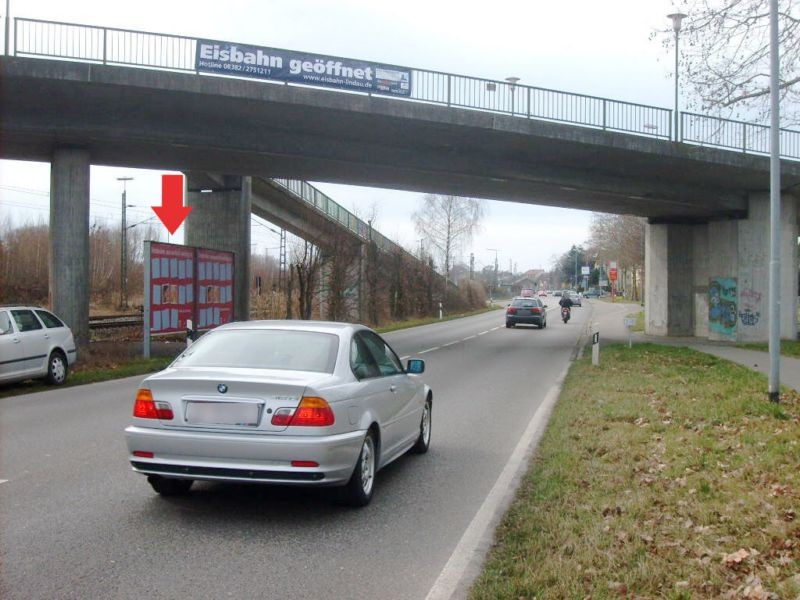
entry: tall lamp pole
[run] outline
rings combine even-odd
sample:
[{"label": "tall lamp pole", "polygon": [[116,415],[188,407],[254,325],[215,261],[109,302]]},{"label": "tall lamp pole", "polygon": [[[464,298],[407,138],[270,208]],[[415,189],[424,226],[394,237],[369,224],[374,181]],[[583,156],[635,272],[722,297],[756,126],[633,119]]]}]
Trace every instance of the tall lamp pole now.
[{"label": "tall lamp pole", "polygon": [[672,20],[675,37],[675,98],[674,109],[675,113],[674,118],[674,140],[679,141],[679,53],[678,49],[679,39],[679,33],[681,29],[682,20],[688,15],[677,12],[666,16]]},{"label": "tall lamp pole", "polygon": [[126,207],[127,209],[126,194],[126,183],[134,179],[131,177],[120,177],[116,180],[123,182],[123,188],[121,206],[121,270],[120,274],[121,278],[121,287],[120,308],[127,308],[128,304],[127,299],[127,267],[126,262],[127,240]]},{"label": "tall lamp pole", "polygon": [[10,0],[6,0],[5,28],[4,49],[4,55],[7,56],[9,55],[10,45]]}]

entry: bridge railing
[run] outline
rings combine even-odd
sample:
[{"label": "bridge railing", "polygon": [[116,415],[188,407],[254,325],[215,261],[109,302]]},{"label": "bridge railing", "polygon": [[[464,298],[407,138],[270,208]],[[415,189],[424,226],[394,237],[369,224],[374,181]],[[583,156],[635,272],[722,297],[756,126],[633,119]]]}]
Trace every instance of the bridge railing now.
[{"label": "bridge railing", "polygon": [[[556,122],[744,152],[759,154],[768,153],[768,126],[684,112],[680,116],[680,132],[672,131],[673,111],[669,109],[500,81],[412,68],[412,92],[410,98],[400,100],[422,102],[511,115],[515,117]],[[23,18],[15,18],[14,23],[14,54],[189,72],[195,72],[196,39],[182,36]],[[781,157],[800,160],[800,131],[781,129]]]},{"label": "bridge railing", "polygon": [[348,229],[364,241],[372,240],[380,250],[389,253],[400,252],[407,253],[406,250],[382,234],[322,192],[307,182],[303,181],[278,178],[270,179],[284,188],[300,199],[311,205],[319,211],[342,226]]}]

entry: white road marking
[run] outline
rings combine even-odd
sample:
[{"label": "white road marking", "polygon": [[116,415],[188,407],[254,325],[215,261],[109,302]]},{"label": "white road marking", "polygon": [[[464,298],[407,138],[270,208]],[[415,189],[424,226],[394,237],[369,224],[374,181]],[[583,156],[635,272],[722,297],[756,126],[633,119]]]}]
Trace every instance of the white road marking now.
[{"label": "white road marking", "polygon": [[478,336],[483,335],[488,333],[490,331],[486,330],[488,331],[483,331],[477,334]]},{"label": "white road marking", "polygon": [[473,336],[469,336],[462,339],[461,341],[467,341],[473,339],[474,339],[478,336],[476,335],[471,335]]},{"label": "white road marking", "polygon": [[566,366],[537,409],[500,475],[481,506],[468,526],[443,569],[427,595],[425,600],[447,600],[466,597],[469,587],[480,572],[486,554],[492,543],[495,529],[511,502],[522,477],[527,468],[531,452],[537,445],[543,433],[553,407],[561,391],[570,363]]},{"label": "white road marking", "polygon": [[501,327],[502,326],[498,326],[493,328],[489,331],[494,331],[500,329]]},{"label": "white road marking", "polygon": [[410,358],[410,356],[402,356],[404,357],[400,357],[401,362],[402,361],[406,360]]},{"label": "white road marking", "polygon": [[9,480],[4,479],[0,479],[0,484],[5,483]]},{"label": "white road marking", "polygon": [[451,346],[456,344],[460,342],[457,340],[455,341],[444,344],[441,346],[442,348]]},{"label": "white road marking", "polygon": [[419,354],[423,354],[434,351],[440,349],[440,347],[433,347],[419,352]]}]

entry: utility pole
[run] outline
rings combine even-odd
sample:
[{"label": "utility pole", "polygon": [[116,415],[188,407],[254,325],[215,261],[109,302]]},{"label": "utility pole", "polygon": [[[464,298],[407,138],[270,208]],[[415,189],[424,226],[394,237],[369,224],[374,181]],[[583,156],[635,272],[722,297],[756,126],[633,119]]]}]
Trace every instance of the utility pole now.
[{"label": "utility pole", "polygon": [[10,36],[10,0],[6,0],[5,28],[4,49],[4,54],[7,58],[8,54],[9,56],[10,46],[9,40]]},{"label": "utility pole", "polygon": [[[492,292],[494,292],[498,286],[498,250],[493,248],[487,248],[487,250],[495,252],[494,273],[494,279],[492,288]],[[490,293],[490,299],[493,299],[493,295],[494,294]]]},{"label": "utility pole", "polygon": [[470,253],[470,256],[469,279],[472,280],[474,279],[474,253]]},{"label": "utility pole", "polygon": [[123,190],[121,200],[121,270],[120,274],[121,278],[121,287],[120,308],[128,308],[127,285],[127,231],[126,210],[127,206],[126,195],[126,185],[128,181],[132,181],[133,177],[120,177],[116,179],[123,182]]}]

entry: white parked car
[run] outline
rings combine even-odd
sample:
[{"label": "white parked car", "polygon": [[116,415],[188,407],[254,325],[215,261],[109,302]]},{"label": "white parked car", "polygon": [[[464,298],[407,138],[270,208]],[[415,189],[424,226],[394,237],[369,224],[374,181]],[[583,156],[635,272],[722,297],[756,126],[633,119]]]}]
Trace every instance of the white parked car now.
[{"label": "white parked car", "polygon": [[66,381],[69,368],[78,357],[72,331],[53,313],[39,307],[23,306],[0,306],[0,382],[5,383],[35,378],[44,378],[53,385],[61,385]]}]

